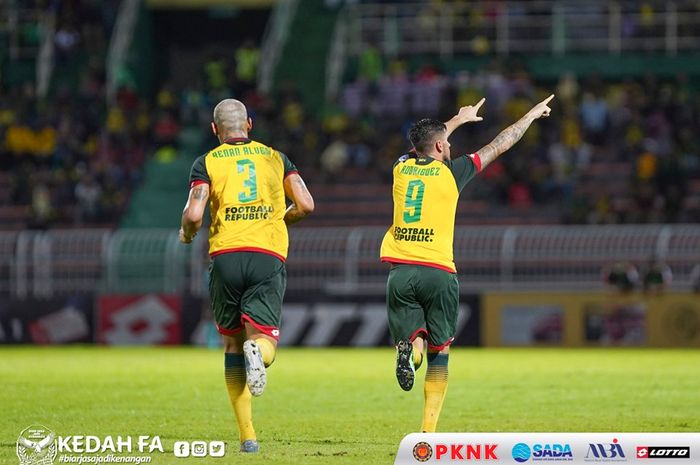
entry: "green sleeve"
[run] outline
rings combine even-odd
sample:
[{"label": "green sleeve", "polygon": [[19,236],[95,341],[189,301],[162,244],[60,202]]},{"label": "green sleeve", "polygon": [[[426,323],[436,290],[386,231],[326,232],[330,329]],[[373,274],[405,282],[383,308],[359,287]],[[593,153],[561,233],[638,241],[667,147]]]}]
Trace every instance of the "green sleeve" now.
[{"label": "green sleeve", "polygon": [[279,154],[283,162],[284,172],[284,177],[288,176],[290,174],[294,173],[298,173],[298,169],[297,168],[291,160],[283,153],[278,151]]},{"label": "green sleeve", "polygon": [[207,173],[205,160],[206,154],[198,157],[194,162],[191,169],[189,179],[190,183],[190,187],[192,187],[194,183],[199,183],[203,182],[208,184],[212,183]]},{"label": "green sleeve", "polygon": [[464,155],[454,159],[453,159],[449,165],[451,171],[455,179],[459,192],[471,181],[478,172],[478,169],[475,163],[470,156]]}]

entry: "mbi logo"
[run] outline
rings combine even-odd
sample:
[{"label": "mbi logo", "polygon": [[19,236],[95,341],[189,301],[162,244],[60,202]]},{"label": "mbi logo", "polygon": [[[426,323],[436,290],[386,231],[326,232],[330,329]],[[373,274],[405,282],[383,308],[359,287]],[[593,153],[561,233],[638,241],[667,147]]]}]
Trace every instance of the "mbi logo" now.
[{"label": "mbi logo", "polygon": [[549,444],[533,444],[531,449],[526,443],[518,443],[513,447],[512,452],[513,459],[520,463],[527,462],[531,457],[533,461],[573,461],[573,456],[570,444],[559,444],[555,443]]},{"label": "mbi logo", "polygon": [[627,460],[623,449],[615,437],[611,443],[590,443],[585,458],[586,460],[603,461],[609,461],[613,460],[620,461],[625,461]]}]

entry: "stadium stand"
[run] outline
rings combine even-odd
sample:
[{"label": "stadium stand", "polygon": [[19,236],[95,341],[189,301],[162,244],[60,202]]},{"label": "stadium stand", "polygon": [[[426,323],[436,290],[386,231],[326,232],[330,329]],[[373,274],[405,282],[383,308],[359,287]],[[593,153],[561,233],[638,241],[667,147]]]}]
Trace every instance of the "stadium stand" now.
[{"label": "stadium stand", "polygon": [[[104,51],[114,24],[118,3],[84,1],[57,12],[56,67],[52,81],[53,100],[40,100],[31,84],[3,82],[2,167],[0,174],[0,224],[9,229],[57,227],[88,224],[160,227],[177,222],[178,211],[191,161],[211,144],[207,124],[212,105],[223,95],[238,95],[246,102],[255,121],[255,136],[287,153],[304,172],[318,200],[317,214],[308,221],[313,226],[385,225],[391,206],[388,186],[391,164],[407,147],[404,135],[408,123],[424,115],[448,118],[457,107],[487,96],[484,122],[456,133],[453,146],[475,151],[522,112],[529,102],[553,88],[556,92],[555,111],[562,116],[539,125],[504,158],[493,165],[464,192],[457,221],[463,224],[579,224],[692,222],[700,220],[700,159],[696,128],[700,122],[697,76],[689,63],[689,74],[659,76],[649,73],[623,79],[592,74],[579,77],[564,73],[557,83],[529,70],[533,67],[497,59],[471,71],[457,71],[442,58],[415,68],[410,57],[369,46],[358,59],[362,63],[339,90],[338,105],[327,104],[321,112],[314,86],[322,76],[307,74],[323,68],[333,21],[342,16],[334,2],[301,2],[290,29],[298,32],[305,18],[324,25],[305,41],[288,41],[278,66],[277,87],[269,94],[261,93],[239,76],[236,57],[260,53],[242,38],[224,59],[209,59],[207,53],[196,62],[176,62],[190,71],[191,79],[175,83],[163,78],[158,93],[143,96],[138,84],[125,77],[113,103],[106,103]],[[372,21],[366,19],[363,40],[371,40]],[[484,20],[484,36],[493,43],[488,25],[497,19]],[[471,45],[454,41],[451,53],[459,56],[460,47]],[[305,67],[294,64],[297,56],[305,56]],[[254,72],[257,59],[251,60],[248,73]],[[411,35],[400,36],[402,40],[417,40]]]}]

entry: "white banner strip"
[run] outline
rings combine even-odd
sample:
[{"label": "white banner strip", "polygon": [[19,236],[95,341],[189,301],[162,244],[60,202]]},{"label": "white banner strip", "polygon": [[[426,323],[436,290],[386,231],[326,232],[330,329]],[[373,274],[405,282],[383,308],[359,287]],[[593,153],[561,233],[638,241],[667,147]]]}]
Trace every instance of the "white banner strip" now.
[{"label": "white banner strip", "polygon": [[602,465],[634,464],[657,465],[679,465],[700,463],[700,433],[415,433],[407,435],[401,442],[394,465],[486,463],[517,465],[543,464],[550,465],[563,464]]}]

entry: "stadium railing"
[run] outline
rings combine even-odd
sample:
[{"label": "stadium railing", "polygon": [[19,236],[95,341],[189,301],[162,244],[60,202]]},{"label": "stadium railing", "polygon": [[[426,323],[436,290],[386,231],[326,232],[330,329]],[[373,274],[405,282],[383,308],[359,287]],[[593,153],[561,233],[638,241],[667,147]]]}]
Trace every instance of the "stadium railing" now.
[{"label": "stadium railing", "polygon": [[[673,271],[673,289],[684,290],[691,288],[691,272],[700,262],[700,225],[617,225],[613,226],[492,226],[458,227],[455,232],[455,258],[463,292],[477,292],[487,290],[596,290],[602,287],[601,270],[615,262],[629,262],[642,269],[654,258],[662,259]],[[180,245],[175,231],[162,229],[123,229],[115,231],[95,229],[91,230],[65,230],[0,232],[0,295],[16,298],[48,298],[52,296],[88,292],[131,294],[154,292],[205,295],[208,263],[206,233],[199,235],[191,248]],[[379,262],[379,248],[386,229],[379,227],[355,227],[351,228],[291,228],[288,268],[288,291],[306,294],[363,295],[383,293],[388,266]]]},{"label": "stadium railing", "polygon": [[651,2],[617,1],[603,2],[537,0],[533,1],[510,1],[487,5],[443,2],[437,5],[419,1],[373,2],[354,3],[347,6],[344,17],[349,29],[349,54],[356,55],[362,53],[368,43],[376,43],[389,55],[401,56],[406,54],[437,53],[444,57],[475,51],[475,40],[481,37],[487,47],[502,55],[521,52],[542,52],[556,54],[572,52],[602,52],[614,54],[633,51],[657,51],[672,54],[685,50],[697,50],[700,46],[697,42],[697,26],[700,22],[700,13],[694,0],[679,0],[668,2]]},{"label": "stadium railing", "polygon": [[672,56],[684,52],[697,52],[700,48],[699,33],[700,13],[694,0],[679,0],[668,2],[650,2],[620,1],[600,2],[547,0],[487,2],[443,2],[439,4],[415,1],[355,2],[346,6],[338,16],[330,52],[327,58],[327,96],[336,96],[348,59],[360,56],[369,44],[375,44],[384,56],[408,58],[413,55],[438,55],[445,60],[460,55],[482,55],[494,53],[500,56],[519,54],[539,54],[562,56],[572,53],[620,55],[630,53],[658,53]]}]

